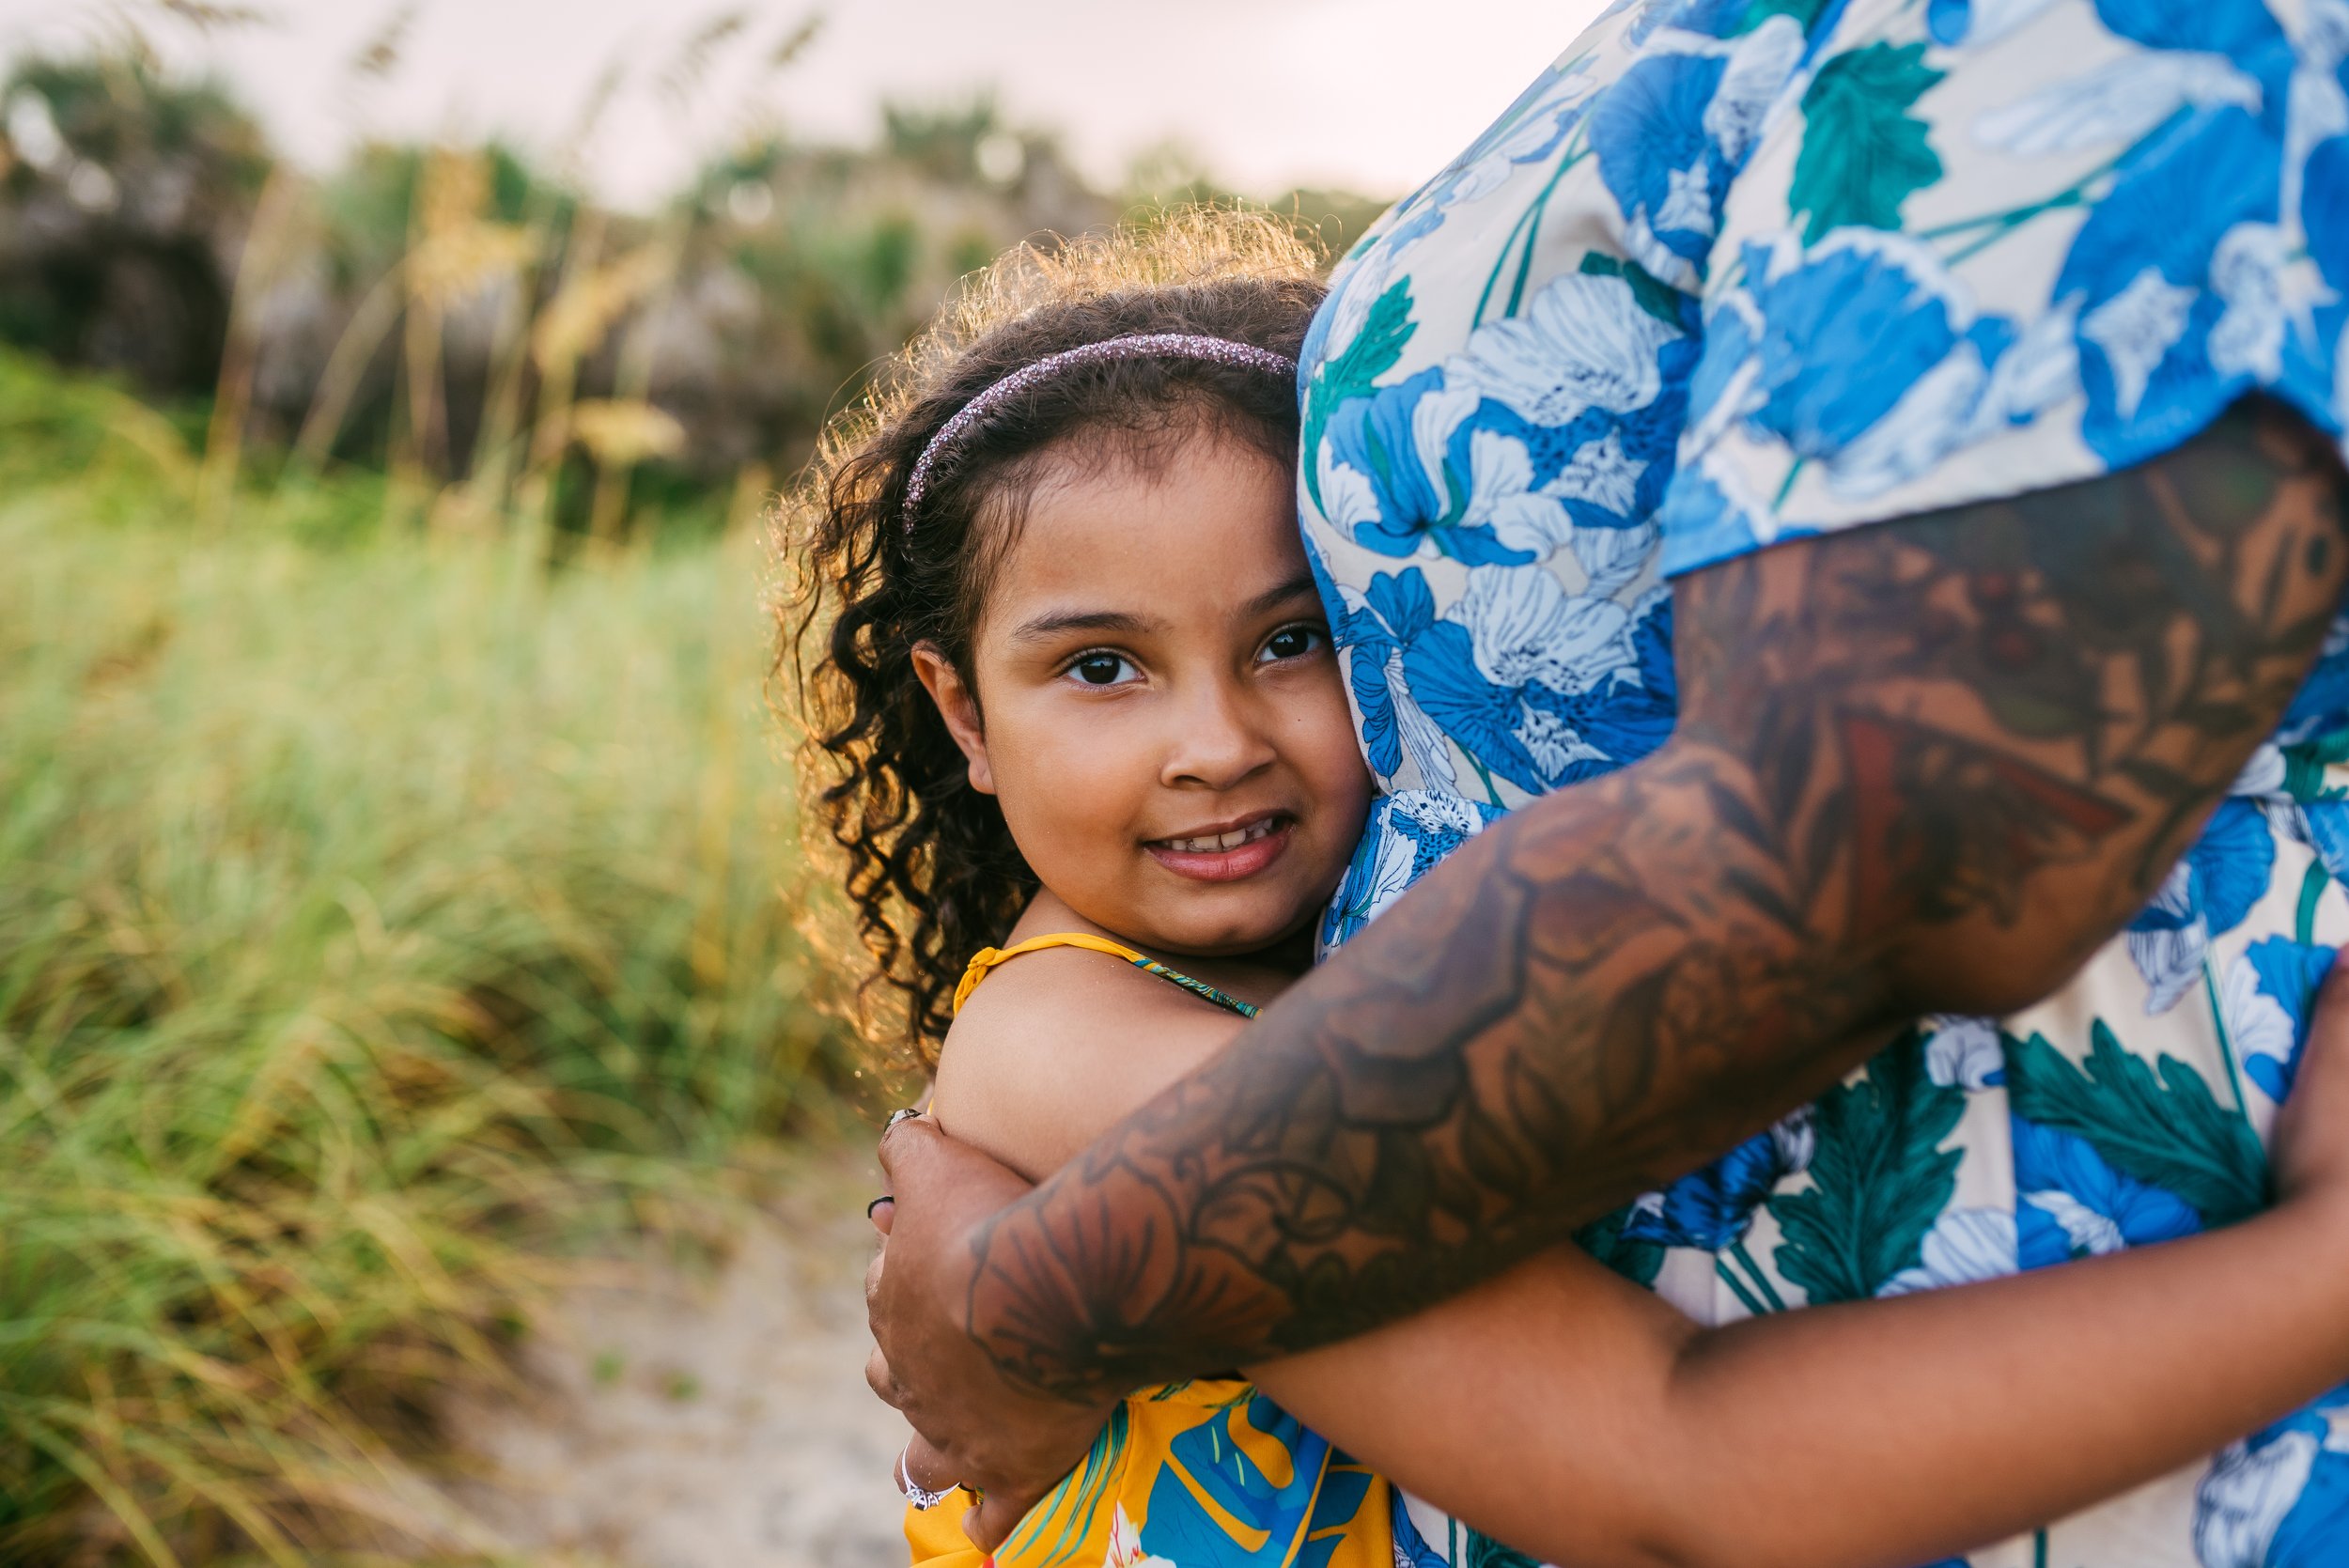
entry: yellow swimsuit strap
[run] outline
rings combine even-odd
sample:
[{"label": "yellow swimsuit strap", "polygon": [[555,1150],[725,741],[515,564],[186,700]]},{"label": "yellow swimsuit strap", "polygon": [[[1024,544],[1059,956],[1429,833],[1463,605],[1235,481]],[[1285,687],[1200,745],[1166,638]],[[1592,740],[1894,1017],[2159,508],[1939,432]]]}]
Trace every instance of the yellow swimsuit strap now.
[{"label": "yellow swimsuit strap", "polygon": [[1260,1009],[1174,970],[1124,944],[1091,934],[1071,932],[1037,936],[1005,949],[985,948],[972,956],[953,998],[953,1009],[957,1014],[989,971],[1015,957],[1050,948],[1073,947],[1115,956],[1157,977],[1178,986],[1245,1018],[1253,1018]]}]

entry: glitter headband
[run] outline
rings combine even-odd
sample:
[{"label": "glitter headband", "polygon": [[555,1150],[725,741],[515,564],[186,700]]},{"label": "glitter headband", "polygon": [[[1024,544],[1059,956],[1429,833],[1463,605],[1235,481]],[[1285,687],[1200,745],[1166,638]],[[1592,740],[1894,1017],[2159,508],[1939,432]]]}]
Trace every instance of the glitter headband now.
[{"label": "glitter headband", "polygon": [[933,466],[980,420],[1064,369],[1081,365],[1156,357],[1186,359],[1294,379],[1299,366],[1286,356],[1251,345],[1207,335],[1182,334],[1145,334],[1105,339],[1045,357],[1013,372],[979,393],[936,432],[919,455],[909,480],[904,505],[905,529],[910,534],[914,514],[925,495]]}]

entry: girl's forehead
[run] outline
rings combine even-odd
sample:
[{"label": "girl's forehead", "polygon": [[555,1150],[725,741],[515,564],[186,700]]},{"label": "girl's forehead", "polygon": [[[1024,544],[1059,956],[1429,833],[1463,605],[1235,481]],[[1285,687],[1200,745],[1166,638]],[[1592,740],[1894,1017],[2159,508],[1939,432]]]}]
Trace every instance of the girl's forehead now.
[{"label": "girl's forehead", "polygon": [[1292,471],[1244,441],[1203,437],[1147,464],[1105,458],[1048,474],[1033,491],[999,577],[998,591],[1043,588],[1107,576],[1154,575],[1163,579],[1205,570],[1234,575],[1252,570],[1283,572],[1301,559]]}]

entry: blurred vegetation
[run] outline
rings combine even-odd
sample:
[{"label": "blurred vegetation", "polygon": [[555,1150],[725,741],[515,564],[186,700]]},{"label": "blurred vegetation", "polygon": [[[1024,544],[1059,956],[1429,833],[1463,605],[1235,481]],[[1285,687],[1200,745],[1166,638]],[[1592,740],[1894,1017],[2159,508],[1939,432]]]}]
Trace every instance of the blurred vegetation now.
[{"label": "blurred vegetation", "polygon": [[[673,514],[681,500],[730,494],[746,473],[768,485],[799,470],[823,420],[929,318],[959,278],[1016,243],[1092,230],[1170,205],[1237,200],[1175,147],[1142,157],[1119,192],[1089,188],[1050,133],[1009,125],[988,97],[941,108],[888,107],[872,147],[807,145],[780,130],[791,70],[821,29],[817,16],[766,40],[737,12],[700,25],[645,73],[665,104],[700,103],[730,53],[754,65],[728,140],[673,197],[646,214],[606,210],[583,190],[577,167],[540,166],[509,147],[361,146],[331,172],[311,176],[274,157],[253,120],[218,86],[172,77],[136,39],[113,54],[21,63],[0,83],[0,340],[133,377],[148,393],[208,410],[208,464],[230,474],[253,454],[317,474],[339,462],[381,470],[477,519],[518,507],[564,530],[609,537]],[[1296,191],[1269,204],[1340,251],[1382,205],[1346,193]],[[352,64],[354,78],[398,69],[396,23]],[[583,146],[610,103],[615,77],[584,104],[567,146]],[[216,19],[232,13],[179,0],[174,9]]]},{"label": "blurred vegetation", "polygon": [[334,1562],[336,1549],[467,1556],[471,1527],[400,1457],[428,1440],[431,1394],[445,1380],[502,1376],[502,1347],[562,1258],[646,1222],[670,1223],[721,1188],[717,1172],[750,1141],[822,1121],[852,1053],[817,1007],[820,980],[792,924],[807,896],[759,685],[765,662],[755,528],[614,549],[549,576],[524,535],[433,540],[384,521],[384,482],[374,476],[240,489],[228,527],[191,521],[201,459],[175,428],[113,387],[67,379],[12,353],[0,365],[0,1562]]},{"label": "blurred vegetation", "polygon": [[[817,430],[968,272],[1020,240],[1095,228],[1151,204],[1225,196],[1176,152],[1146,159],[1125,192],[1088,189],[1049,134],[1008,126],[989,102],[889,112],[874,147],[811,147],[747,109],[729,146],[656,211],[618,213],[510,147],[366,145],[323,175],[283,162],[228,93],[172,76],[132,34],[106,54],[19,62],[1,82],[0,513],[0,1563],[36,1565],[482,1561],[498,1550],[424,1467],[440,1387],[503,1376],[538,1294],[631,1234],[700,1235],[780,1140],[841,1124],[857,1067],[801,922],[825,895],[801,863],[778,737],[765,709],[760,514]],[[651,77],[665,98],[692,99],[725,49],[757,50],[758,83],[785,77],[817,29],[814,20],[770,39],[724,15],[694,30]],[[1370,220],[1376,204],[1325,193],[1283,204],[1338,248]],[[399,14],[352,65],[353,82],[398,69]],[[241,8],[164,0],[164,10],[210,28],[247,18]]]}]

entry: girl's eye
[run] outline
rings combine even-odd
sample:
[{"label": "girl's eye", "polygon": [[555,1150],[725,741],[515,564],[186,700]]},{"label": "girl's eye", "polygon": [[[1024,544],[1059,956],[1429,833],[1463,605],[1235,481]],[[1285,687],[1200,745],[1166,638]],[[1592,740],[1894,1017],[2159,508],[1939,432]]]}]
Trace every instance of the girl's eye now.
[{"label": "girl's eye", "polygon": [[1282,629],[1266,641],[1260,655],[1261,661],[1278,661],[1304,657],[1327,644],[1327,634],[1317,627],[1300,625]]},{"label": "girl's eye", "polygon": [[1121,684],[1138,674],[1128,660],[1117,654],[1104,652],[1082,655],[1069,666],[1069,673],[1081,684],[1096,687],[1106,687]]}]

